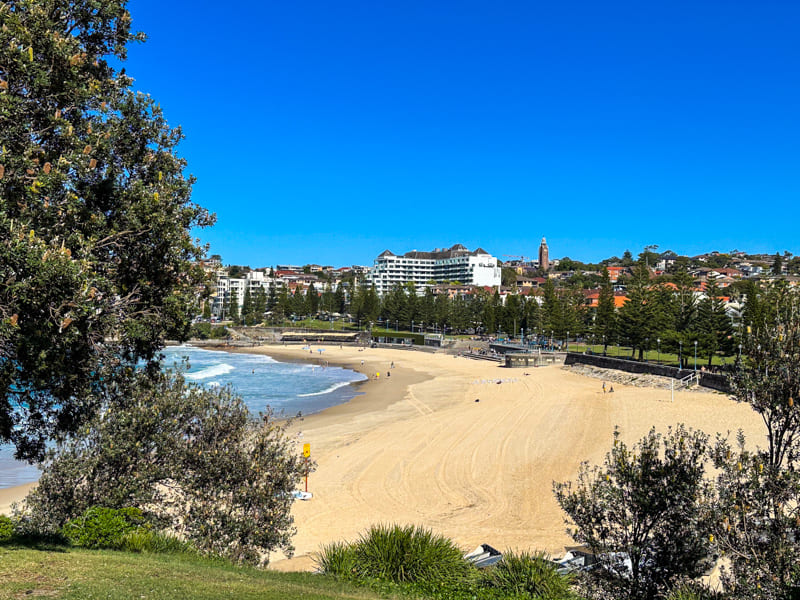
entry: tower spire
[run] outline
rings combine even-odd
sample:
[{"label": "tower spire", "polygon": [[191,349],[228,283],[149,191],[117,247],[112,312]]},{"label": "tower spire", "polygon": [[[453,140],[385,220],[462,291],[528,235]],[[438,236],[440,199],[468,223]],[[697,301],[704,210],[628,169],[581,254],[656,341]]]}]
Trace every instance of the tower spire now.
[{"label": "tower spire", "polygon": [[545,271],[549,271],[549,251],[547,243],[545,237],[543,237],[539,248],[539,267]]}]

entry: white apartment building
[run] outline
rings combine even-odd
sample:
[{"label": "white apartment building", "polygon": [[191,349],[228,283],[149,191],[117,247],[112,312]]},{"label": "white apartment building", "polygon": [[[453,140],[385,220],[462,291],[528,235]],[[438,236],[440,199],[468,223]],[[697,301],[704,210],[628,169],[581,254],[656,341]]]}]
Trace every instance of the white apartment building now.
[{"label": "white apartment building", "polygon": [[420,252],[415,250],[399,256],[387,250],[380,254],[375,260],[368,279],[375,287],[378,294],[382,296],[399,284],[413,283],[418,294],[423,293],[427,285],[432,281],[439,283],[456,281],[464,285],[483,286],[501,286],[501,269],[498,265],[498,260],[480,248],[470,252],[462,244],[457,244],[448,249],[436,249],[431,252]]},{"label": "white apartment building", "polygon": [[252,296],[256,289],[263,289],[265,294],[269,294],[271,287],[276,285],[279,286],[283,283],[279,280],[271,278],[263,271],[250,271],[241,278],[232,278],[225,276],[218,277],[216,284],[216,293],[212,295],[212,303],[211,310],[213,315],[217,317],[221,317],[226,303],[231,301],[235,294],[237,305],[240,309],[244,300],[245,290],[249,289]]}]

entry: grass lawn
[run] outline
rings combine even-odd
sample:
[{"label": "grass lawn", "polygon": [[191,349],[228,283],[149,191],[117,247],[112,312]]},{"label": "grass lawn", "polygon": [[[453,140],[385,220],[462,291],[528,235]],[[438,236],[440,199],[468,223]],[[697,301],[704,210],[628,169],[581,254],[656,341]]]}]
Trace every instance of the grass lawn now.
[{"label": "grass lawn", "polygon": [[12,546],[0,546],[0,600],[8,600],[26,597],[41,597],[67,599],[164,600],[216,600],[222,598],[234,600],[281,600],[300,598],[311,600],[348,599],[370,600],[382,597],[368,590],[310,573],[279,573],[229,565],[223,562],[183,555],[144,554],[59,548],[48,550],[37,550]]}]

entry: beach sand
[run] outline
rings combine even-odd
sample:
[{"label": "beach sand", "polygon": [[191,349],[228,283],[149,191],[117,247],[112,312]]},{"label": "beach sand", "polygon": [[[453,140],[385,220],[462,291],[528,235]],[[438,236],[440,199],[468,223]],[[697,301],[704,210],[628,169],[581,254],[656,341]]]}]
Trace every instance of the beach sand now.
[{"label": "beach sand", "polygon": [[[559,556],[571,541],[565,530],[564,516],[552,494],[552,481],[575,480],[581,461],[599,464],[612,446],[614,427],[619,426],[623,440],[633,444],[654,425],[660,432],[679,421],[710,434],[743,429],[751,443],[764,444],[763,424],[750,408],[716,393],[676,392],[674,403],[668,390],[615,385],[615,393],[602,393],[602,380],[581,376],[557,366],[509,370],[496,363],[418,351],[326,346],[321,357],[313,344],[313,355],[299,347],[263,346],[242,351],[268,354],[276,359],[342,365],[364,373],[372,379],[356,385],[361,394],[347,403],[294,422],[291,429],[299,453],[307,442],[317,467],[307,481],[312,500],[295,502],[293,512],[298,532],[294,538],[295,556],[291,561],[273,553],[270,566],[279,570],[313,570],[313,555],[326,543],[355,539],[373,524],[417,524],[449,537],[466,551],[486,542],[499,549],[543,550]],[[0,513],[7,512],[11,502],[22,499],[32,485],[0,490]]]},{"label": "beach sand", "polygon": [[[271,568],[282,570],[314,569],[313,556],[325,543],[354,539],[374,523],[418,524],[449,537],[467,551],[485,542],[499,549],[543,550],[559,556],[572,542],[552,490],[553,481],[575,480],[581,462],[600,463],[613,444],[614,426],[619,426],[623,440],[633,444],[653,426],[662,431],[679,421],[710,434],[743,429],[752,442],[763,443],[763,425],[751,409],[716,393],[677,392],[672,403],[670,391],[615,385],[615,393],[603,393],[601,380],[577,375],[557,366],[509,370],[496,363],[416,351],[325,346],[324,360],[361,371],[373,378],[360,388],[364,393],[348,403],[308,417],[293,425],[299,450],[308,442],[318,469],[308,477],[312,500],[295,503],[293,511],[296,520],[295,559],[272,556]],[[280,360],[303,360],[309,353],[297,347],[267,346],[247,350],[264,353]]]},{"label": "beach sand", "polygon": [[0,515],[11,515],[11,507],[13,503],[22,501],[27,495],[30,490],[35,487],[36,483],[27,483],[22,485],[6,488],[0,488]]}]

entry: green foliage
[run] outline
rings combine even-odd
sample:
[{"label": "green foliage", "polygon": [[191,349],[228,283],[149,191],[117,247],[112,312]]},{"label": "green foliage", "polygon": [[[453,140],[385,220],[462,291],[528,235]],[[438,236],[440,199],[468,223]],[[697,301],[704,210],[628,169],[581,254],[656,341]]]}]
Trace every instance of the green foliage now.
[{"label": "green foliage", "polygon": [[510,267],[501,267],[501,285],[505,287],[510,287],[515,285],[517,277],[517,273],[515,269]]},{"label": "green foliage", "polygon": [[352,578],[356,571],[356,551],[354,546],[345,542],[334,542],[322,547],[315,559],[315,564],[318,570],[323,574],[340,578]]},{"label": "green foliage", "polygon": [[293,491],[305,467],[285,435],[286,423],[276,423],[269,414],[254,422],[240,398],[226,388],[209,390],[185,384],[182,377],[166,373],[131,373],[126,381],[118,384],[116,400],[82,430],[80,436],[67,441],[48,453],[41,479],[27,501],[31,526],[40,531],[54,531],[92,506],[103,505],[111,508],[138,507],[151,522],[178,534],[205,553],[226,556],[237,562],[260,563],[266,552],[279,548],[290,553],[293,522],[290,512]]},{"label": "green foliage", "polygon": [[171,534],[153,531],[145,528],[139,528],[125,534],[121,540],[120,549],[130,552],[143,553],[170,554],[192,554],[196,552],[192,545]]},{"label": "green foliage", "polygon": [[602,280],[595,317],[593,331],[596,339],[601,341],[604,346],[603,351],[605,352],[608,344],[613,340],[616,332],[616,312],[614,294],[609,272],[607,268],[603,266],[602,273]]},{"label": "green foliage", "polygon": [[532,554],[527,552],[517,553],[506,551],[503,555],[502,561],[484,571],[482,575],[482,579],[486,585],[497,589],[509,595],[514,594],[549,600],[564,600],[576,598],[571,589],[573,577],[559,574],[553,562],[543,553],[536,553]]},{"label": "green foliage", "polygon": [[14,522],[8,517],[4,515],[0,515],[0,544],[11,540],[14,536]]},{"label": "green foliage", "polygon": [[191,265],[204,254],[190,232],[214,222],[207,212],[190,201],[192,179],[184,176],[185,162],[175,152],[182,135],[179,129],[171,129],[156,101],[131,89],[132,79],[113,66],[126,58],[126,45],[145,38],[131,31],[131,18],[123,1],[68,0],[0,2],[0,281],[0,348],[0,441],[15,443],[19,457],[38,458],[43,454],[46,440],[76,431],[89,418],[126,366],[153,359],[166,338],[184,339],[189,330],[189,314],[195,310],[195,287],[205,279],[200,269]]},{"label": "green foliage", "polygon": [[81,516],[67,521],[62,528],[62,533],[73,545],[88,548],[101,548],[118,549],[123,547],[126,535],[146,525],[141,509],[129,507],[116,509],[101,507],[90,507]]},{"label": "green foliage", "polygon": [[228,333],[226,327],[222,325],[213,325],[209,323],[202,322],[193,324],[190,333],[190,337],[194,339],[206,340],[209,339],[223,339],[227,337]]},{"label": "green foliage", "polygon": [[719,473],[716,484],[717,493],[715,527],[714,533],[719,547],[730,558],[730,568],[723,579],[733,598],[795,598],[800,577],[800,451],[800,320],[800,295],[780,282],[758,296],[759,310],[752,312],[753,322],[743,337],[742,363],[731,379],[735,400],[748,404],[760,415],[766,427],[766,448],[748,446],[741,431],[734,444],[720,435],[714,450],[714,461]]},{"label": "green foliage", "polygon": [[[333,544],[323,549],[318,564],[323,572],[342,577],[350,577],[358,579],[374,579],[397,583],[420,582],[434,583],[455,582],[465,577],[472,567],[464,560],[460,549],[450,540],[421,527],[392,525],[380,525],[372,527],[351,545]],[[330,566],[331,572],[325,569]]]},{"label": "green foliage", "polygon": [[702,585],[697,583],[681,583],[666,596],[666,600],[723,600],[725,597],[725,593],[713,591]]},{"label": "green foliage", "polygon": [[729,354],[733,350],[732,339],[732,326],[731,321],[726,312],[725,303],[722,298],[722,292],[716,283],[712,281],[706,286],[706,297],[698,305],[696,326],[697,330],[695,336],[699,343],[699,351],[708,357],[708,365],[711,366],[714,355],[719,352]]},{"label": "green foliage", "polygon": [[[653,430],[630,449],[622,442],[617,430],[612,451],[607,454],[602,467],[582,465],[577,482],[555,483],[554,488],[557,500],[574,525],[571,534],[576,541],[587,544],[602,561],[604,568],[592,572],[607,598],[653,599],[665,592],[683,577],[696,577],[702,572],[709,549],[710,514],[705,507],[711,495],[704,477],[704,461],[707,448],[707,435],[679,426],[662,436]],[[627,553],[631,564],[629,570],[621,565],[615,553]]]}]

